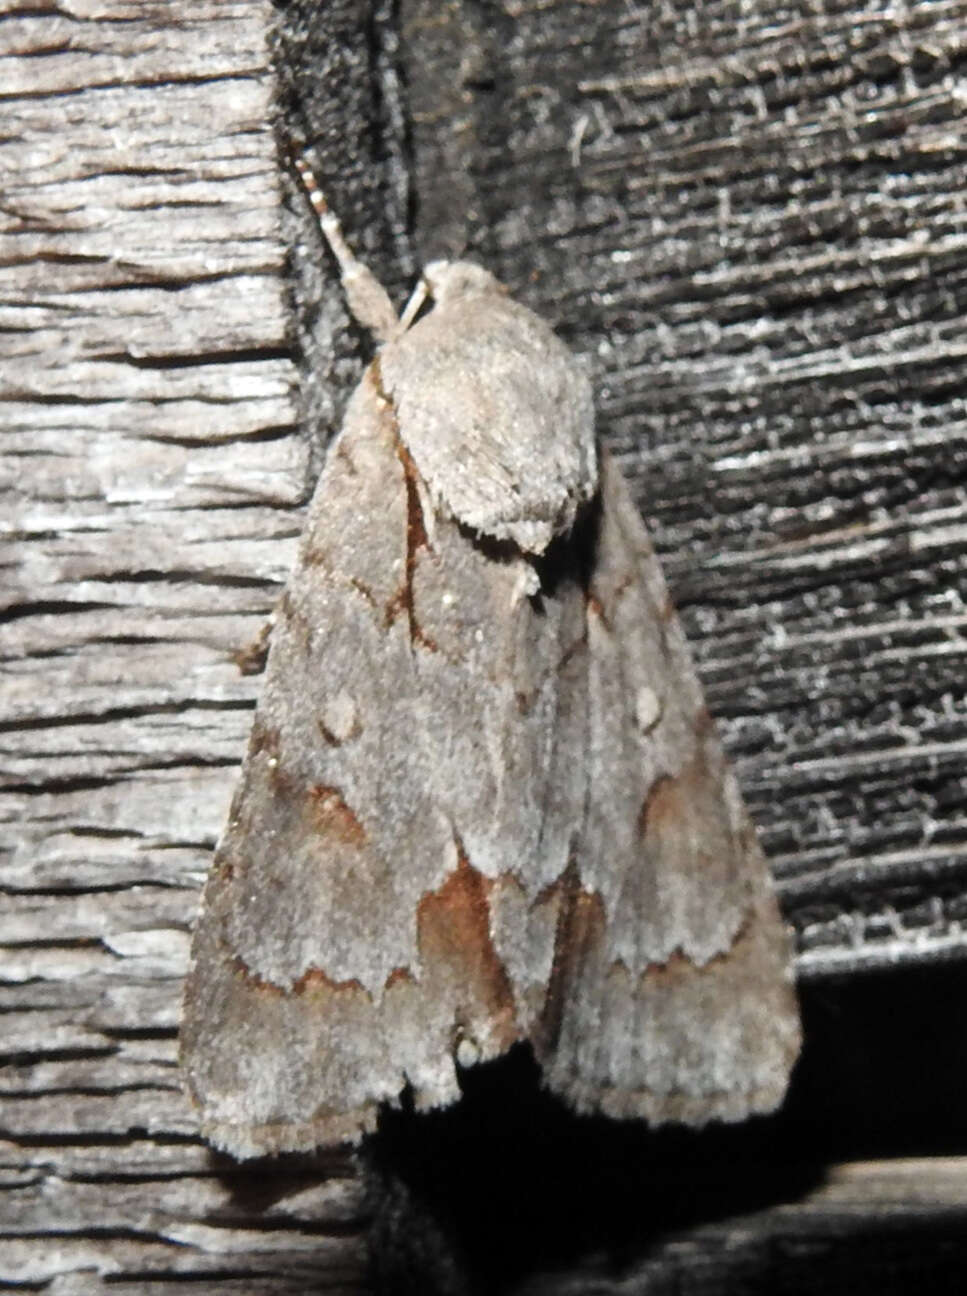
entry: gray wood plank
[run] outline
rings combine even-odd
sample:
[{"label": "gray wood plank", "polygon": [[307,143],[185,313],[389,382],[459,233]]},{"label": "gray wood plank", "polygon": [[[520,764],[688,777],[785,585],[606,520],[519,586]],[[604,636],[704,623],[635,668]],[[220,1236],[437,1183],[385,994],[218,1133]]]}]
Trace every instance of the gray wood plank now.
[{"label": "gray wood plank", "polygon": [[[593,370],[602,429],[635,482],[797,932],[808,1003],[836,1005],[838,977],[938,967],[931,994],[965,950],[965,464],[962,0],[895,9],[525,4],[289,4],[279,20],[262,0],[73,3],[50,11],[10,0],[0,22],[0,396],[3,400],[0,781],[0,1281],[56,1292],[173,1292],[191,1278],[212,1292],[363,1291],[364,1235],[375,1201],[384,1213],[374,1236],[415,1243],[381,1271],[389,1284],[419,1259],[421,1291],[473,1289],[455,1238],[407,1201],[371,1198],[347,1157],[237,1168],[203,1148],[174,1067],[180,987],[197,893],[226,810],[259,682],[246,663],[293,556],[306,496],[366,348],[347,320],[328,260],[280,163],[276,136],[307,144],[350,237],[402,299],[416,265],[440,252],[469,251],[555,324]],[[542,1264],[546,1240],[537,1236],[520,1291],[724,1290],[765,1279],[807,1292],[833,1273],[848,1290],[900,1290],[920,1251],[953,1273],[965,1199],[962,1162],[954,1157],[834,1168],[828,1183],[723,1222],[696,1217],[659,1243],[636,1236],[618,1257],[588,1247],[563,1270]],[[846,1065],[828,1045],[830,1085]],[[925,1068],[942,1053],[922,1040]]]}]

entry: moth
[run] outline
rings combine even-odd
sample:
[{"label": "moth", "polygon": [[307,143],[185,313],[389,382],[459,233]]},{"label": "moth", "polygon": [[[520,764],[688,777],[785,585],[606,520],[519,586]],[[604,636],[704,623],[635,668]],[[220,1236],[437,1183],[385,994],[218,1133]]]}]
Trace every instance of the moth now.
[{"label": "moth", "polygon": [[298,560],[280,602],[245,764],[205,890],[185,996],[180,1057],[208,1139],[239,1157],[357,1140],[408,1085],[419,1110],[455,1102],[460,1070],[529,1040],[548,1087],[578,1111],[697,1125],[771,1110],[781,1101],[800,1040],[788,941],[753,826],[718,741],[657,559],[624,480],[595,437],[590,381],[551,329],[479,266],[463,261],[431,263],[400,320],[376,278],[353,256],[319,193],[309,185],[354,312],[382,344],[355,391],[312,500]]}]

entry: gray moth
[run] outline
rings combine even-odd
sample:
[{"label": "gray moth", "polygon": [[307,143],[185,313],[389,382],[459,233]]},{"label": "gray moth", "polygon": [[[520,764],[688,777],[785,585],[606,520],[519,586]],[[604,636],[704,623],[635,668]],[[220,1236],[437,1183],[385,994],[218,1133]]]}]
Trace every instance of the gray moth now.
[{"label": "gray moth", "polygon": [[[313,198],[340,266],[352,310],[383,343],[352,398],[312,501],[297,563],[280,603],[247,756],[206,887],[186,985],[181,1060],[207,1137],[238,1157],[356,1140],[375,1125],[378,1107],[410,1087],[417,1109],[444,1106],[459,1098],[458,1070],[529,1040],[549,1088],[577,1110],[698,1125],[772,1110],[782,1099],[800,1039],[788,940],[754,830],[718,741],[652,546],[622,476],[595,438],[590,382],[555,334],[484,270],[467,262],[432,263],[400,320],[374,277],[353,257],[317,191]],[[416,318],[425,294],[433,308]]]}]

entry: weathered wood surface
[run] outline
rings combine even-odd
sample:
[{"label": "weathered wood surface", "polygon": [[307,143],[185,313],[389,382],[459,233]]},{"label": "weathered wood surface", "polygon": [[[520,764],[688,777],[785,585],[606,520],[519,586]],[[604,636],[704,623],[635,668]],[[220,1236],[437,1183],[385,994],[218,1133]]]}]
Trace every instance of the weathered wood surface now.
[{"label": "weathered wood surface", "polygon": [[516,1285],[513,1296],[587,1296],[588,1292],[649,1296],[675,1296],[682,1291],[844,1293],[853,1291],[907,1293],[918,1289],[956,1291],[957,1286],[944,1280],[963,1273],[967,1247],[962,1237],[965,1213],[964,1161],[937,1159],[929,1161],[861,1162],[834,1167],[824,1182],[792,1204],[749,1213],[737,1212],[725,1221],[712,1221],[671,1235],[646,1258],[634,1260],[617,1280],[614,1264],[602,1256],[581,1267],[581,1272],[562,1270]]},{"label": "weathered wood surface", "polygon": [[275,1202],[272,1184],[218,1165],[200,1141],[175,1068],[179,992],[198,893],[246,739],[258,679],[241,674],[235,657],[256,637],[292,558],[306,486],[307,449],[299,430],[298,375],[290,344],[266,5],[186,3],[76,5],[60,13],[8,6],[1,29],[3,289],[0,311],[5,467],[3,626],[2,960],[0,1282],[59,1291],[95,1291],[114,1278],[122,1291],[163,1290],[190,1276],[212,1291],[303,1290],[306,1272],[321,1272],[331,1291],[359,1289],[359,1188],[345,1161],[305,1185],[289,1175]]},{"label": "weathered wood surface", "polygon": [[[416,251],[440,251],[434,228],[469,247],[592,360],[603,427],[633,478],[701,662],[711,705],[722,720],[801,941],[804,973],[961,948],[965,863],[965,625],[964,374],[967,241],[962,200],[967,142],[963,127],[964,4],[928,4],[888,9],[857,6],[585,6],[516,3],[497,25],[465,5],[448,24],[429,0],[404,39],[415,141]],[[465,191],[454,206],[442,159],[462,159]],[[431,39],[436,61],[428,77],[422,52]]]},{"label": "weathered wood surface", "polygon": [[[302,206],[285,209],[272,119],[279,86],[285,133],[312,141],[320,174],[349,232],[401,295],[415,263],[465,246],[553,323],[594,368],[603,428],[634,478],[799,934],[801,972],[861,1055],[868,1014],[844,1014],[828,973],[924,965],[965,952],[964,573],[965,144],[962,65],[967,3],[788,10],[525,3],[284,6],[278,64],[269,55],[270,8],[259,0],[77,0],[56,10],[9,2],[1,9],[0,385],[4,455],[0,925],[0,1281],[59,1292],[168,1292],[192,1277],[212,1293],[361,1289],[364,1218],[387,1207],[344,1159],[235,1169],[202,1147],[174,1068],[179,989],[198,888],[226,809],[259,681],[241,670],[288,568],[319,453],[364,357]],[[840,1254],[852,1290],[891,1291],[888,1274],[864,1289],[849,1239],[875,1237],[879,1255],[913,1258],[928,1226],[953,1258],[967,1193],[967,1169],[958,1160],[876,1165],[734,1219],[647,1241],[632,1229],[610,1271],[593,1236],[565,1273],[549,1259],[514,1269],[521,1290],[665,1290],[700,1269],[710,1290],[794,1270],[797,1291],[824,1287],[822,1255]],[[843,1086],[834,1029],[817,1056],[839,1097],[837,1132],[875,1106],[862,1149],[828,1136],[814,1156],[885,1155],[890,1112],[869,1090],[891,1086],[889,1039],[874,1054],[884,1065]],[[896,1109],[906,1150],[967,1150],[963,1120],[926,1132],[933,1077],[916,1105]],[[781,1146],[792,1157],[824,1123],[815,1059],[792,1107],[804,1132]],[[915,1038],[916,994],[909,991],[895,1022],[898,1051]],[[928,992],[960,1002],[961,977],[939,965]],[[952,1094],[967,1075],[964,1052],[952,1047],[942,1075]],[[462,1291],[458,1260],[432,1270],[438,1287]],[[404,1253],[411,1204],[390,1234]],[[917,1041],[928,1074],[937,1040]],[[798,1260],[817,1260],[815,1287]]]}]

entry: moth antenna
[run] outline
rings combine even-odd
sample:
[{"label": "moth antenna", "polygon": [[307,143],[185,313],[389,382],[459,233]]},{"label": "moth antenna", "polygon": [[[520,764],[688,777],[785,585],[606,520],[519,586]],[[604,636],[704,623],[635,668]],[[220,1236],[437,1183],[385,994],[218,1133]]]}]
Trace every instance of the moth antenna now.
[{"label": "moth antenna", "polygon": [[329,207],[305,158],[297,155],[293,160],[301,181],[318,220],[321,231],[338,263],[341,280],[350,311],[359,324],[371,332],[378,341],[385,342],[402,332],[402,326],[387,292],[372,271],[356,257],[346,242],[339,220]]},{"label": "moth antenna", "polygon": [[399,324],[399,332],[404,332],[410,327],[419,311],[427,299],[429,292],[429,286],[425,277],[421,275],[400,317]]}]

